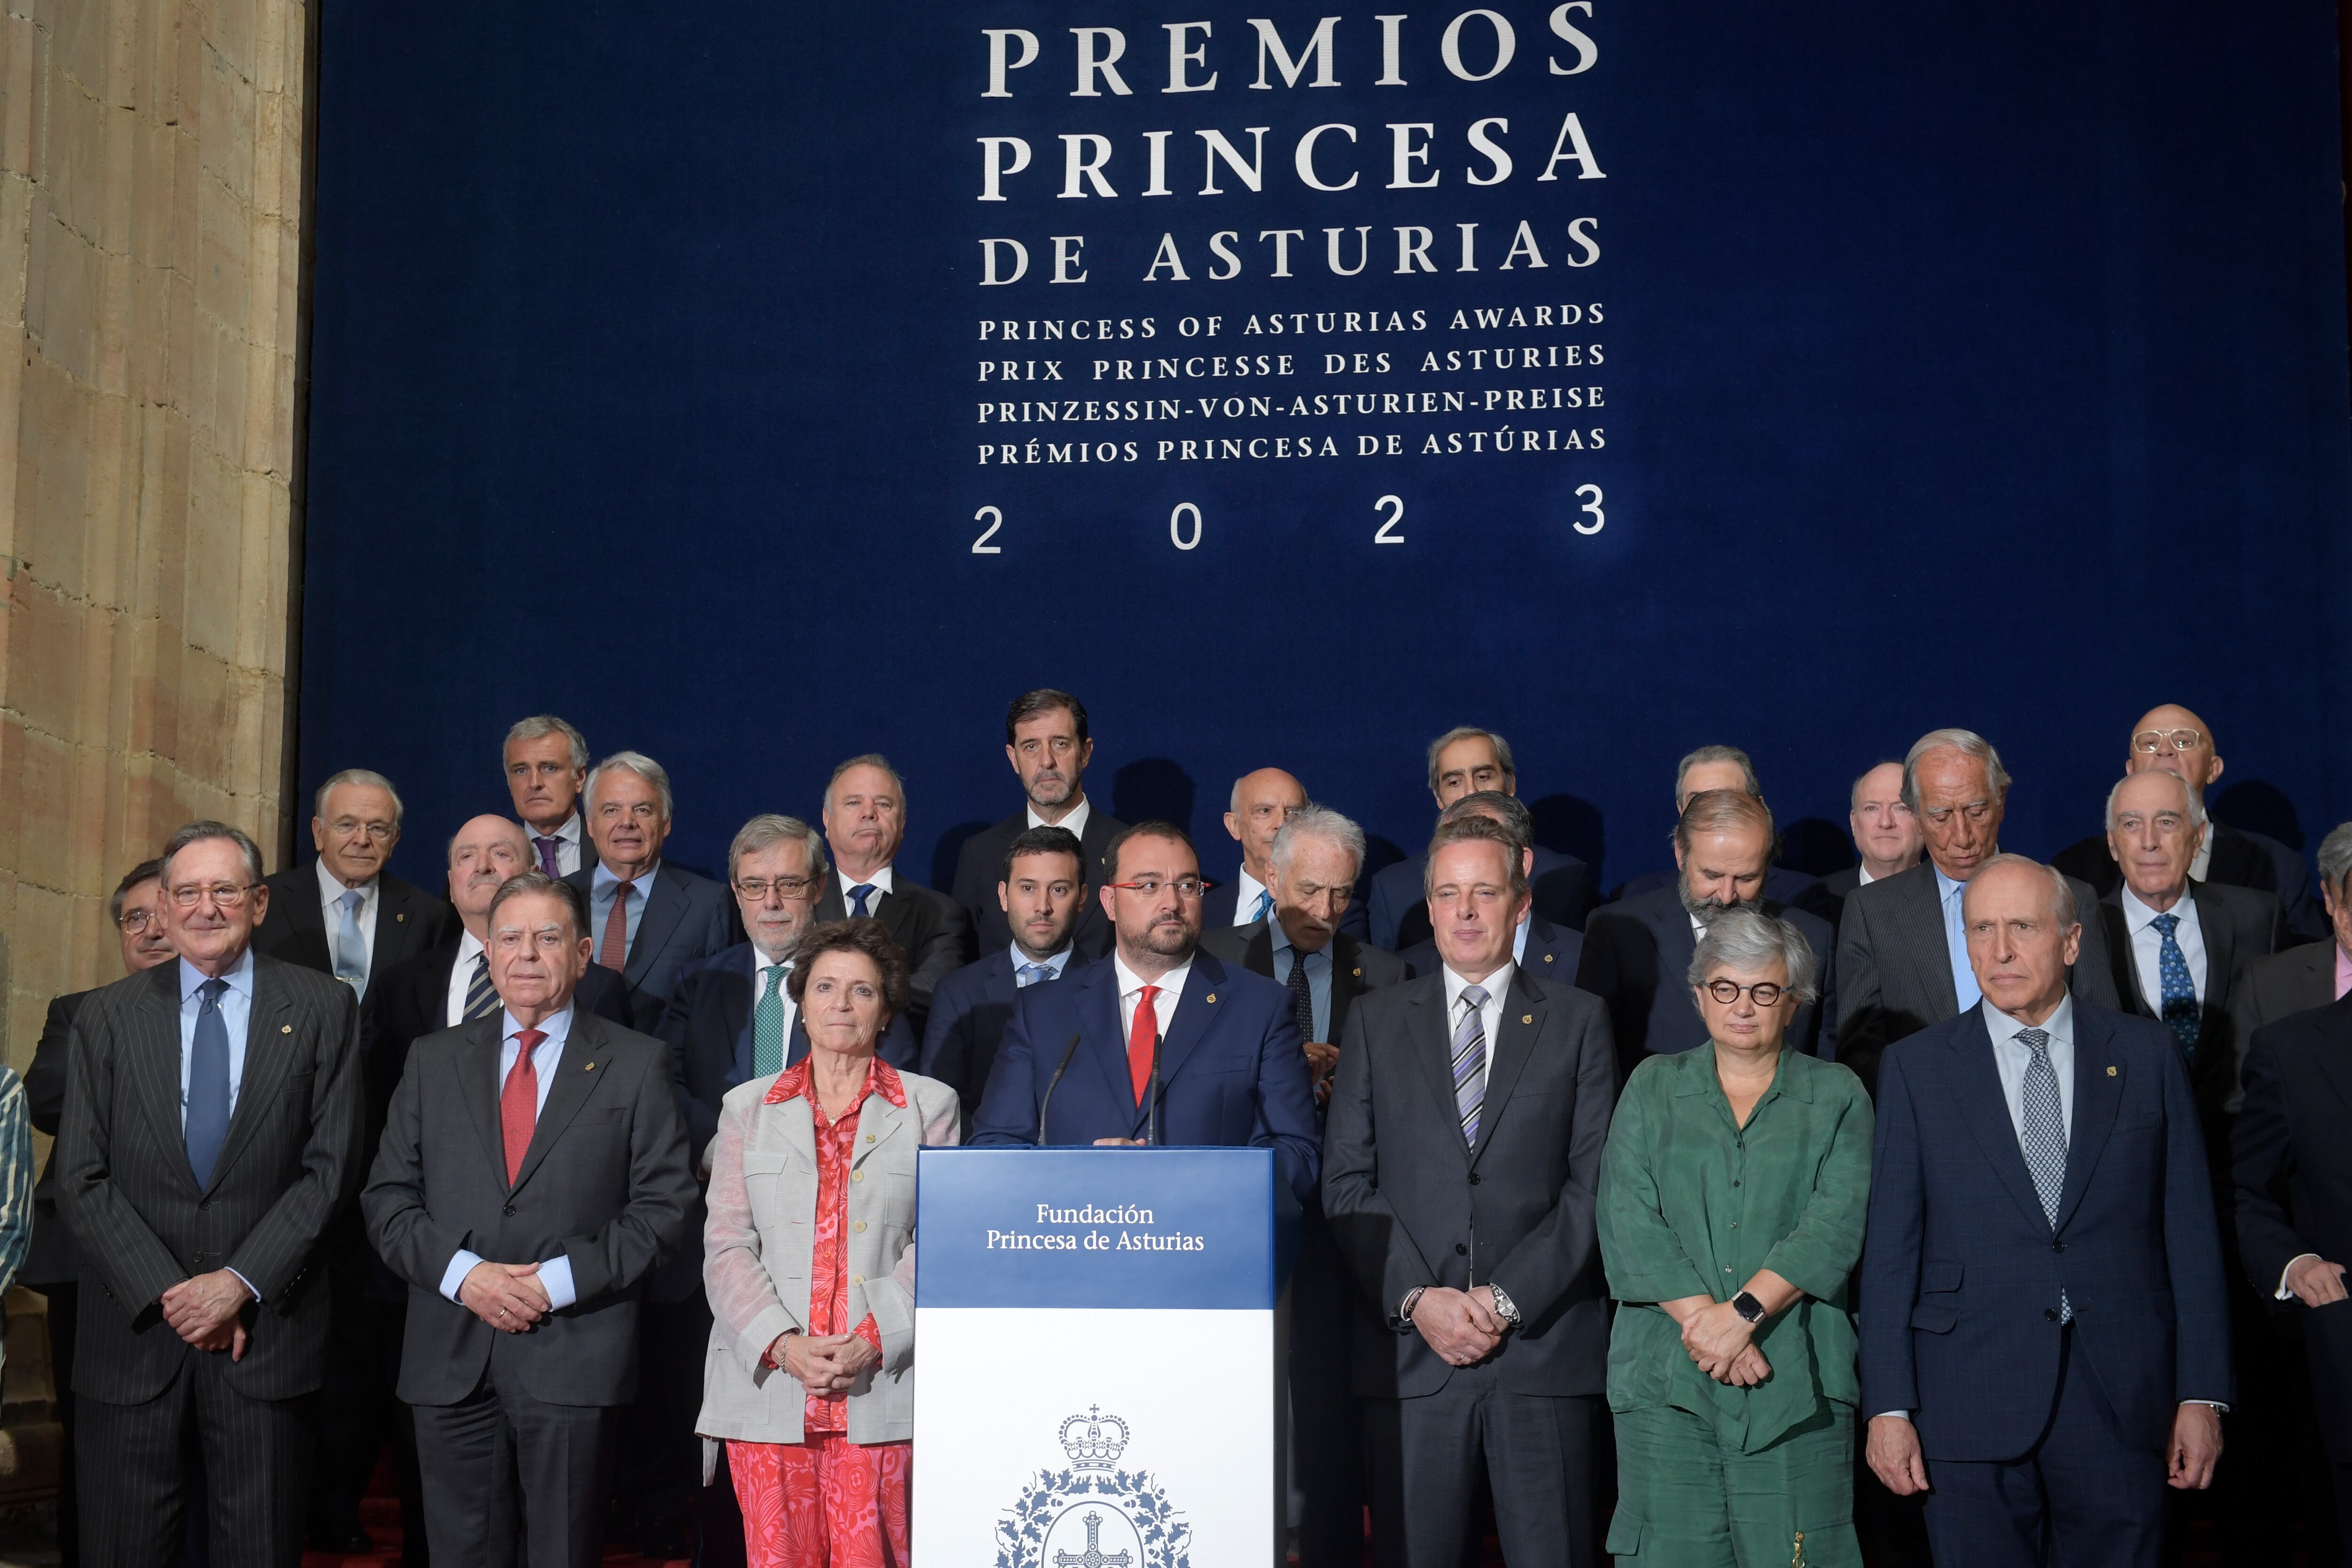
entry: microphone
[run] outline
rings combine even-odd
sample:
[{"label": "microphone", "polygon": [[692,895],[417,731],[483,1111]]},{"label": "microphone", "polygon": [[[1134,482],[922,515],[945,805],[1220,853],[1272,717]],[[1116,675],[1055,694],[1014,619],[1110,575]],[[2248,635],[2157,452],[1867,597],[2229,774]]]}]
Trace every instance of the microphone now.
[{"label": "microphone", "polygon": [[1160,1054],[1163,1037],[1155,1034],[1150,1081],[1150,1100],[1147,1141],[1154,1147],[1160,1146],[1160,1127],[1161,1082],[1160,1078]]},{"label": "microphone", "polygon": [[1081,1035],[1075,1032],[1040,1102],[1038,1114],[1039,1127],[1035,1146],[1041,1148],[1046,1145],[1046,1114],[1052,1097],[1068,1066],[1080,1041]]}]

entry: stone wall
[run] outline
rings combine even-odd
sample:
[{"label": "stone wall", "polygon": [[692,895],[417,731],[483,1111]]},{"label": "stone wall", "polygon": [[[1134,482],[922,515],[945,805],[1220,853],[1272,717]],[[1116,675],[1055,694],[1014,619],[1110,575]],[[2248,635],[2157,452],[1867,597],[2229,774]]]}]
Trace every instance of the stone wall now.
[{"label": "stone wall", "polygon": [[274,854],[282,836],[293,525],[308,13],[302,0],[0,0],[0,1057],[23,1070],[49,997],[120,973],[104,901],[119,876],[188,817],[214,816],[247,828]]}]

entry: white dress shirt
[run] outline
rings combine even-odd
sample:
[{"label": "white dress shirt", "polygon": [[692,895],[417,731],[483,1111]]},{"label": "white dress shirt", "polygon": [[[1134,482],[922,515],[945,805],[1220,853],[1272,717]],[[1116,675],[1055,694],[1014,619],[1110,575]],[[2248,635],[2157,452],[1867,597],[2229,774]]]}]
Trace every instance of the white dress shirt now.
[{"label": "white dress shirt", "polygon": [[446,991],[445,1009],[445,1026],[454,1027],[463,1022],[466,1001],[470,989],[477,962],[486,952],[484,944],[468,930],[462,935]]},{"label": "white dress shirt", "polygon": [[875,890],[867,896],[866,908],[868,918],[877,918],[882,899],[894,890],[893,867],[886,865],[861,880],[836,868],[836,874],[842,894],[845,915],[852,913],[855,908],[851,889],[862,885],[869,886]]},{"label": "white dress shirt", "polygon": [[557,839],[555,853],[560,876],[567,876],[577,871],[583,863],[583,821],[576,809],[564,822],[552,830],[545,832],[525,824],[525,835],[530,841],[532,868],[540,868],[538,839],[543,837]]},{"label": "white dress shirt", "polygon": [[1858,879],[1857,886],[1866,886],[1878,879],[1868,869],[1866,864],[1858,866]]},{"label": "white dress shirt", "polygon": [[1059,826],[1082,839],[1085,827],[1090,815],[1090,802],[1082,795],[1078,802],[1059,823],[1049,823],[1038,814],[1033,804],[1026,806],[1026,824],[1031,828],[1049,826]]},{"label": "white dress shirt", "polygon": [[334,956],[336,939],[341,924],[341,900],[347,892],[357,891],[362,895],[356,913],[357,922],[368,967],[372,972],[373,945],[381,897],[380,879],[372,879],[356,889],[348,889],[321,858],[313,862],[319,885],[331,962]]},{"label": "white dress shirt", "polygon": [[1999,1077],[2012,1124],[2022,1150],[2024,1135],[2022,1088],[2032,1053],[2016,1037],[2020,1031],[2037,1026],[2049,1034],[2046,1047],[2056,1079],[2063,1124],[2071,1147],[2074,1054],[2071,995],[2064,995],[2051,1016],[2041,1026],[2031,1026],[1997,1009],[1988,998],[1980,1004],[1983,1020],[1993,1043]]},{"label": "white dress shirt", "polygon": [[1156,1031],[1162,1040],[1167,1037],[1192,969],[1192,959],[1148,983],[1127,966],[1122,956],[1113,955],[1119,996],[1123,1044],[1133,1037],[1134,1020],[1142,988],[1148,984],[1160,988],[1153,1000]]},{"label": "white dress shirt", "polygon": [[1259,917],[1256,912],[1261,898],[1270,890],[1248,871],[1245,866],[1238,872],[1233,926],[1247,925]]},{"label": "white dress shirt", "polygon": [[1475,982],[1463,979],[1448,963],[1443,969],[1446,1010],[1445,1026],[1449,1051],[1466,1009],[1462,996],[1465,988],[1474,982],[1486,989],[1487,1000],[1480,1010],[1486,1047],[1480,1067],[1482,1094],[1490,1069],[1502,1019],[1506,995],[1517,964],[1507,963],[1485,978]]},{"label": "white dress shirt", "polygon": [[2207,880],[2216,825],[2208,820],[2199,848],[2189,866],[2189,876],[2193,881],[2201,882]]},{"label": "white dress shirt", "polygon": [[[2120,902],[2131,938],[2134,963],[2143,995],[2153,1016],[2163,1017],[2161,964],[2162,934],[2154,926],[2159,913],[2142,902],[2126,882],[2120,889]],[[2207,955],[2195,900],[2185,891],[2168,912],[2179,918],[2174,935],[2180,948],[2197,1000],[2201,1005],[2207,994]]]},{"label": "white dress shirt", "polygon": [[[542,1112],[566,1044],[573,1013],[569,1005],[536,1026],[544,1037],[532,1050],[531,1059],[536,1079],[536,1113]],[[536,1276],[555,1310],[575,1304],[577,1296],[570,1258],[559,1249],[552,1258],[542,1260]],[[519,1057],[520,1026],[509,1012],[500,1012],[501,1034],[497,1081],[500,1095]],[[439,1290],[448,1300],[460,1301],[459,1289],[467,1274],[485,1259],[475,1252],[460,1247],[445,1269]]]}]

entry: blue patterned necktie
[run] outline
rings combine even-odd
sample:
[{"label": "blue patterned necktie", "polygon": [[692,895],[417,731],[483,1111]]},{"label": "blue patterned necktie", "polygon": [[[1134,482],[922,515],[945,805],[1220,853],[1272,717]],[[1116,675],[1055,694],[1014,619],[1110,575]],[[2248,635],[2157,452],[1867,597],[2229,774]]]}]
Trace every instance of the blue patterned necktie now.
[{"label": "blue patterned necktie", "polygon": [[1262,889],[1251,917],[1252,921],[1262,921],[1268,919],[1274,907],[1274,900],[1270,891]]},{"label": "blue patterned necktie", "polygon": [[1055,977],[1055,972],[1046,965],[1032,962],[1022,964],[1016,972],[1016,989],[1024,989],[1031,985]]},{"label": "blue patterned necktie", "polygon": [[227,1028],[219,1000],[229,988],[226,980],[207,979],[199,988],[201,999],[193,1036],[184,1137],[190,1169],[200,1189],[208,1188],[218,1156],[225,1143],[230,1119],[230,1053]]},{"label": "blue patterned necktie", "polygon": [[780,963],[768,966],[763,970],[764,986],[754,1010],[752,1074],[756,1079],[782,1071],[784,1053],[784,1005],[780,991],[786,967]]},{"label": "blue patterned necktie", "polygon": [[[2027,1027],[2014,1037],[2028,1048],[2030,1058],[2021,1087],[2022,1150],[2047,1221],[2054,1227],[2064,1182],[2067,1143],[2055,1070],[2048,1051],[2049,1032]],[[2072,1320],[2071,1306],[2062,1287],[2060,1321]]]},{"label": "blue patterned necktie", "polygon": [[853,901],[849,914],[854,918],[868,918],[867,900],[876,891],[874,884],[863,883],[852,887],[849,890]]},{"label": "blue patterned necktie", "polygon": [[2151,922],[2160,933],[2159,971],[2161,1016],[2179,1043],[2188,1059],[2193,1064],[2200,1029],[2201,1011],[2184,952],[2177,940],[2178,916],[2168,912],[2157,915]]},{"label": "blue patterned necktie", "polygon": [[359,889],[348,889],[338,898],[341,913],[335,939],[333,958],[336,976],[350,984],[363,995],[366,984],[368,963],[366,947],[356,914],[364,896]]},{"label": "blue patterned necktie", "polygon": [[1948,941],[1956,994],[1958,1013],[1964,1013],[1977,1005],[1981,999],[1981,992],[1968,957],[1963,911],[1965,883],[1953,890],[1945,909]]},{"label": "blue patterned necktie", "polygon": [[1454,1034],[1452,1063],[1458,1113],[1465,1143],[1475,1145],[1485,1090],[1486,1045],[1484,1033],[1483,1008],[1489,995],[1482,986],[1465,985],[1460,996],[1466,1012]]}]

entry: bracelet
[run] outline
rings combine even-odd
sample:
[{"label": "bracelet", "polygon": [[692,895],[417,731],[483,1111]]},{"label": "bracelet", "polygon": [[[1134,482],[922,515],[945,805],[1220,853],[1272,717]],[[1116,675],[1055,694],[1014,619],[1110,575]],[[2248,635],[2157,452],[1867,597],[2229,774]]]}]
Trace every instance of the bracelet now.
[{"label": "bracelet", "polygon": [[1412,1321],[1412,1313],[1415,1306],[1426,1289],[1426,1286],[1415,1288],[1409,1291],[1402,1302],[1399,1311],[1399,1321],[1409,1327]]}]

